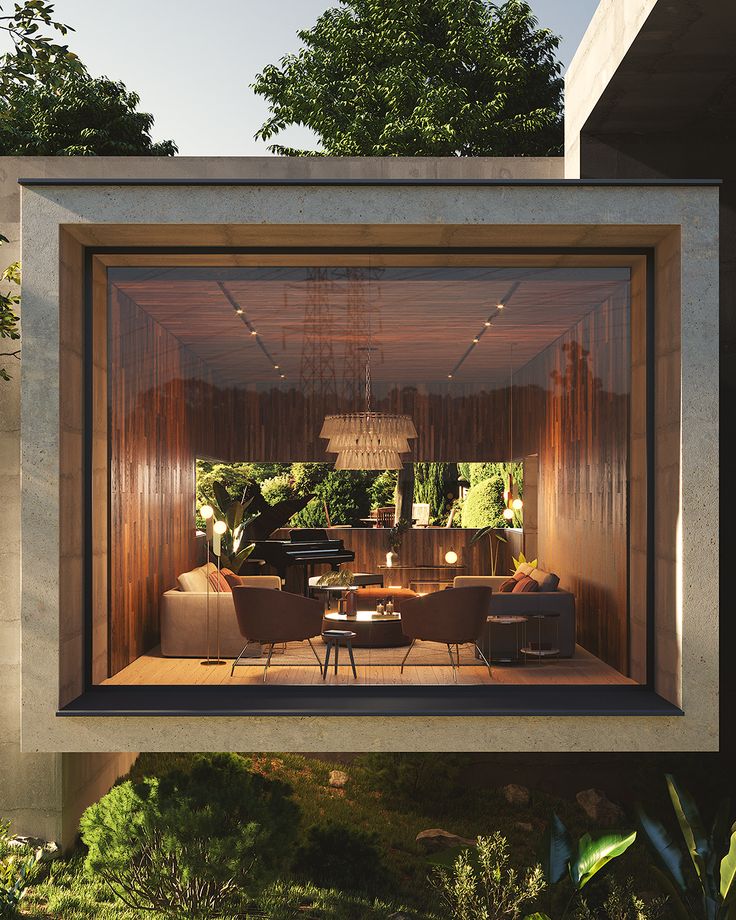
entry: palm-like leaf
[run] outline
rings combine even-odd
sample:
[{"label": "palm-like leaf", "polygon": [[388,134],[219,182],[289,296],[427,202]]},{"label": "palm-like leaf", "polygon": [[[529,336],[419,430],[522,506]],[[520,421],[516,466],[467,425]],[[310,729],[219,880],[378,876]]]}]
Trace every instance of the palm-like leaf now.
[{"label": "palm-like leaf", "polygon": [[227,517],[228,510],[233,501],[226,489],[220,482],[216,481],[213,484],[213,492],[219,509],[225,521]]},{"label": "palm-like leaf", "polygon": [[549,884],[556,884],[564,875],[574,855],[574,850],[572,840],[567,829],[557,814],[553,812],[549,823],[544,833],[542,846],[543,848],[540,861],[546,879]]},{"label": "palm-like leaf", "polygon": [[666,779],[669,793],[678,822],[693,863],[704,890],[705,898],[712,897],[714,893],[710,888],[707,870],[708,848],[708,842],[700,814],[694,801],[687,792],[679,787],[672,775],[667,774]]},{"label": "palm-like leaf", "polygon": [[736,877],[736,826],[733,827],[731,836],[729,849],[721,861],[720,866],[720,883],[719,888],[721,896],[725,904],[736,904],[736,884],[734,884]]},{"label": "palm-like leaf", "polygon": [[579,841],[577,859],[570,865],[570,873],[575,888],[579,891],[611,860],[623,854],[634,842],[636,838],[636,830],[628,834],[607,834],[594,841],[588,833],[582,836]]},{"label": "palm-like leaf", "polygon": [[640,827],[650,848],[681,892],[686,892],[687,884],[684,873],[685,856],[679,846],[674,842],[666,828],[659,821],[648,816],[640,805],[636,805],[636,812]]},{"label": "palm-like leaf", "polygon": [[487,526],[479,530],[471,537],[470,541],[470,545],[474,545],[485,537],[492,533],[494,529],[492,526]]}]

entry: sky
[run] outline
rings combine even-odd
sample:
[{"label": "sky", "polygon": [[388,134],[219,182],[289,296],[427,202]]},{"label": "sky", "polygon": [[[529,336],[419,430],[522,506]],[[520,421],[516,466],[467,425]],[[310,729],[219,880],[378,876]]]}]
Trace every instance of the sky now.
[{"label": "sky", "polygon": [[[121,80],[141,97],[140,109],[155,115],[154,140],[174,139],[182,156],[268,156],[267,144],[252,137],[267,116],[267,105],[249,86],[263,67],[300,48],[297,30],[311,27],[319,15],[332,4],[329,0],[169,0],[54,0],[57,18],[76,29],[66,40],[93,75]],[[564,67],[569,63],[599,0],[531,0],[531,5],[542,26],[549,28],[563,38],[558,52]],[[312,148],[316,145],[309,130],[292,127],[277,136],[277,143]]]}]

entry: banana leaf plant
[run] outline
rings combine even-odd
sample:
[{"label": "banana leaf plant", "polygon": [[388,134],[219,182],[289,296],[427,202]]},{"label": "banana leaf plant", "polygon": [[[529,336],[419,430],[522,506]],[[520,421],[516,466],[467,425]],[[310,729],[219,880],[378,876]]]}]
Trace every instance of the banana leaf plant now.
[{"label": "banana leaf plant", "polygon": [[235,574],[239,574],[240,569],[256,545],[245,541],[245,531],[252,518],[246,514],[252,502],[250,498],[237,499],[231,497],[222,483],[214,482],[213,489],[215,498],[214,515],[216,520],[224,521],[227,525],[227,532],[221,536],[221,565],[232,570]]},{"label": "banana leaf plant", "polygon": [[[675,841],[662,823],[648,815],[640,804],[636,808],[639,824],[645,840],[656,861],[655,872],[669,895],[672,908],[679,920],[693,920],[696,916],[706,920],[736,920],[736,824],[729,823],[730,801],[724,800],[719,807],[709,833],[706,829],[696,804],[687,791],[680,787],[672,775],[667,774],[666,779],[669,795],[684,843],[684,848]],[[688,855],[695,871],[696,888],[689,884],[686,874]]]},{"label": "banana leaf plant", "polygon": [[[637,831],[619,833],[610,832],[594,840],[588,832],[580,838],[575,845],[568,830],[557,814],[553,813],[543,837],[541,863],[545,877],[550,886],[560,883],[565,876],[569,878],[573,891],[560,920],[567,916],[573,903],[585,885],[612,860],[622,855],[636,841]],[[551,920],[545,913],[537,913],[524,920]]]}]

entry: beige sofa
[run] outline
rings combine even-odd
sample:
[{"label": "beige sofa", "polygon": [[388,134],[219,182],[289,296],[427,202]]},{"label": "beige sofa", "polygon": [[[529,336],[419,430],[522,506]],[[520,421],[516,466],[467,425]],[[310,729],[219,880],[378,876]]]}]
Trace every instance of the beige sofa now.
[{"label": "beige sofa", "polygon": [[[236,658],[243,648],[244,640],[240,633],[231,592],[215,592],[212,588],[207,592],[208,578],[207,573],[216,570],[216,565],[209,563],[178,576],[178,587],[163,593],[160,613],[161,653],[168,657],[182,657],[205,658],[208,652],[207,633],[207,607],[209,602],[209,653],[212,658],[216,655],[216,626],[219,604],[219,625],[220,655],[225,658]],[[241,576],[242,585],[280,590],[281,579],[275,575]],[[243,657],[259,657],[262,653],[260,644],[254,642]]]},{"label": "beige sofa", "polygon": [[[527,624],[527,641],[537,644],[541,625],[541,643],[558,646],[560,657],[574,657],[576,640],[575,597],[571,592],[558,589],[551,591],[536,591],[521,593],[501,593],[500,587],[510,576],[468,576],[455,576],[453,587],[464,587],[475,585],[485,585],[492,588],[491,611],[494,616],[532,615],[536,613],[556,613],[560,616],[541,620],[530,620]],[[511,629],[501,629],[488,623],[480,645],[485,653],[489,645],[490,630],[494,628],[493,641],[494,657],[510,657],[518,651],[508,648],[508,643],[514,641],[515,630]],[[538,576],[547,575],[541,570],[535,570]]]}]

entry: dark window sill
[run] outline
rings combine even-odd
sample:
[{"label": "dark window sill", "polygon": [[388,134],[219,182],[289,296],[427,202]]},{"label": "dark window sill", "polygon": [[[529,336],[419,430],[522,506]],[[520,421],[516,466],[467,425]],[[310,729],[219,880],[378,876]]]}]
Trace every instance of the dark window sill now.
[{"label": "dark window sill", "polygon": [[57,716],[312,716],[632,716],[682,716],[683,711],[647,688],[636,686],[513,686],[405,687],[383,686],[370,687],[252,686],[178,686],[101,686],[92,688],[59,710]]}]

